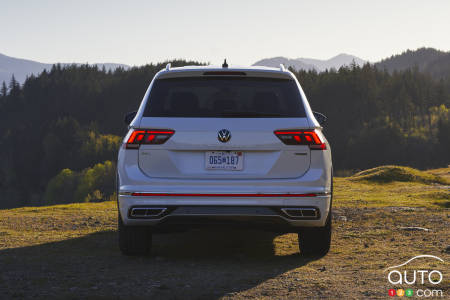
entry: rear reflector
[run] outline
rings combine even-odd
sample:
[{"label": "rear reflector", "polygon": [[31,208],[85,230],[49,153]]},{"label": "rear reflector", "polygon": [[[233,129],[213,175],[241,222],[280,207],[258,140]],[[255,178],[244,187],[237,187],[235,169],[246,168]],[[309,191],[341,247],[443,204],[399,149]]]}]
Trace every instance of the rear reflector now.
[{"label": "rear reflector", "polygon": [[308,145],[311,150],[326,150],[326,144],[322,141],[320,137],[315,130],[280,130],[274,132],[277,137],[286,145]]},{"label": "rear reflector", "polygon": [[174,134],[174,130],[143,130],[137,129],[132,132],[127,141],[126,145],[126,149],[138,149],[141,144],[163,144]]},{"label": "rear reflector", "polygon": [[244,193],[234,194],[229,193],[214,194],[210,194],[188,193],[154,193],[138,192],[134,192],[130,194],[133,196],[160,197],[315,197],[318,195],[313,193],[305,194],[249,194]]}]

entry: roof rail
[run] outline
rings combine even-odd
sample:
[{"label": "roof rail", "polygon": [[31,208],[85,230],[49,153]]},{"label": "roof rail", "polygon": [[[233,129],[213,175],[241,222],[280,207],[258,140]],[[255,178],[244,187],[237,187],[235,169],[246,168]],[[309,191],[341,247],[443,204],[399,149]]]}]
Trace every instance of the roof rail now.
[{"label": "roof rail", "polygon": [[168,63],[166,66],[165,70],[168,71],[169,71],[171,67],[171,63]]},{"label": "roof rail", "polygon": [[285,72],[286,70],[285,66],[282,64],[280,64],[280,71],[281,71]]}]

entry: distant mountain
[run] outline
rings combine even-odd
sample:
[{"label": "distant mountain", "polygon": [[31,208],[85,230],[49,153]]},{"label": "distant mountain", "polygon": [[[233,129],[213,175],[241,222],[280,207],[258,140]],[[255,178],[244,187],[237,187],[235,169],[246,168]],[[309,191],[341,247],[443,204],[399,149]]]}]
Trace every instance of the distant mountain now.
[{"label": "distant mountain", "polygon": [[398,55],[394,55],[375,64],[376,67],[380,69],[385,69],[390,72],[405,70],[410,68],[417,67],[421,71],[429,74],[438,79],[445,78],[450,78],[450,52],[446,52],[434,49],[435,48],[420,48],[416,50],[408,50]]},{"label": "distant mountain", "polygon": [[[26,77],[32,74],[37,75],[45,69],[50,70],[53,64],[42,63],[30,60],[16,58],[0,54],[0,84],[4,81],[8,84],[13,74],[18,82],[22,83],[25,81]],[[128,65],[112,63],[96,63],[91,65],[96,65],[100,68],[105,67],[106,70],[114,70],[119,67],[126,69],[130,68]],[[70,65],[73,63],[60,63],[64,66],[66,65]],[[80,65],[79,62],[75,64]]]},{"label": "distant mountain", "polygon": [[323,60],[306,58],[298,58],[297,60],[310,64],[315,66],[318,71],[322,71],[333,68],[338,69],[343,66],[347,66],[353,63],[360,66],[364,65],[367,61],[355,56],[346,54],[340,54],[327,60]]},{"label": "distant mountain", "polygon": [[344,54],[340,54],[327,60],[323,60],[307,58],[301,58],[291,59],[284,57],[278,57],[263,59],[253,64],[255,66],[279,67],[280,64],[282,64],[286,67],[292,67],[297,70],[303,69],[304,70],[312,70],[314,69],[319,72],[329,69],[333,68],[338,69],[345,65],[350,65],[354,63],[358,65],[362,65],[367,62],[367,61],[352,55]]},{"label": "distant mountain", "polygon": [[50,64],[41,63],[30,60],[21,59],[15,58],[0,54],[0,83],[4,81],[8,84],[13,74],[18,81],[22,83],[25,79],[27,75],[34,74],[36,75],[40,73],[45,69],[49,69],[53,66]]},{"label": "distant mountain", "polygon": [[304,70],[311,70],[315,69],[315,66],[311,64],[305,63],[296,59],[291,59],[284,57],[275,57],[271,58],[263,59],[253,64],[253,66],[260,66],[273,67],[277,68],[282,64],[286,67],[292,67],[297,70],[303,69]]}]

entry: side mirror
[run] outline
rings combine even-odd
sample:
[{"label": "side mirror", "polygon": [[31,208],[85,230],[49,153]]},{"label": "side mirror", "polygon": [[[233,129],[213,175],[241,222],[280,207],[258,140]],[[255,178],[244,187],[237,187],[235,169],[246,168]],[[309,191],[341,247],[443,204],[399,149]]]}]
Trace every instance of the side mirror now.
[{"label": "side mirror", "polygon": [[322,126],[326,123],[327,119],[327,118],[324,114],[317,112],[315,112],[313,111],[314,116],[320,125]]},{"label": "side mirror", "polygon": [[137,113],[137,111],[132,111],[134,112],[130,112],[125,115],[124,120],[125,124],[128,125],[130,124],[135,117]]}]

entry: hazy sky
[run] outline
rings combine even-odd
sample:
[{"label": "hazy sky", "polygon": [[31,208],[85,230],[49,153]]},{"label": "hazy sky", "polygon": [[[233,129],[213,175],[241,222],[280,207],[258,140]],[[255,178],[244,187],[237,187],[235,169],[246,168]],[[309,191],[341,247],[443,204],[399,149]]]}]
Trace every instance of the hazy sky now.
[{"label": "hazy sky", "polygon": [[426,46],[448,51],[450,47],[450,0],[417,0],[378,0],[374,1],[316,0],[305,1],[263,0],[248,1],[242,0],[190,0],[178,1],[124,0],[118,1],[72,0],[0,0],[0,53],[16,57],[31,59],[43,62],[113,62],[136,65],[176,58],[191,59],[218,64],[226,57],[231,64],[249,65],[260,59],[274,56],[303,57],[326,59],[341,53],[351,54],[373,61],[410,49]]}]

